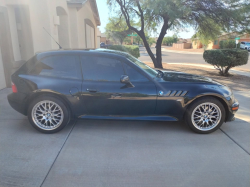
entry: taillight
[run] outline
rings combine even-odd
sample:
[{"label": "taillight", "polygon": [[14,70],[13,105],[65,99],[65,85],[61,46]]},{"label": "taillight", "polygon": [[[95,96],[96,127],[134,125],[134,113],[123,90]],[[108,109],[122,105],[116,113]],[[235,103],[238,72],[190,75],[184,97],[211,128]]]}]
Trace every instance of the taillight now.
[{"label": "taillight", "polygon": [[16,86],[12,81],[12,89],[13,93],[17,93],[18,91]]}]

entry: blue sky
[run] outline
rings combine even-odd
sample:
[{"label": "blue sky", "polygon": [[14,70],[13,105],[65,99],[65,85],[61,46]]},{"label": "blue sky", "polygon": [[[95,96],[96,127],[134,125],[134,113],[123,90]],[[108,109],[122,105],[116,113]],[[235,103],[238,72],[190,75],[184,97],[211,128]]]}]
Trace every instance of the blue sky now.
[{"label": "blue sky", "polygon": [[[102,33],[105,32],[105,27],[108,21],[108,19],[111,15],[112,17],[112,11],[111,13],[106,3],[108,1],[106,0],[96,0],[98,8],[99,14],[101,21],[101,26],[99,27]],[[178,32],[178,36],[182,38],[191,38],[194,33],[194,30],[192,28],[188,28],[187,31]],[[165,36],[171,36],[175,33],[172,31],[168,31],[167,35]],[[158,35],[158,33],[152,33],[153,38],[154,37]],[[159,30],[160,32],[160,29]]]}]

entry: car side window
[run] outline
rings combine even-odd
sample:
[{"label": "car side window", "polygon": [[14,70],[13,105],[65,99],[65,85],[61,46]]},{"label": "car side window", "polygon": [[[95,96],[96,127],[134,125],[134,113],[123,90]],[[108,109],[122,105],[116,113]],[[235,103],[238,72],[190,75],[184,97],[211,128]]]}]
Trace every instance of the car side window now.
[{"label": "car side window", "polygon": [[241,42],[241,44],[245,44],[245,42]]},{"label": "car side window", "polygon": [[112,81],[119,82],[120,80],[121,75],[125,74],[124,73],[124,71],[122,65],[120,61],[116,59],[104,57],[90,56],[82,56],[82,66],[83,78],[84,80],[95,81]]},{"label": "car side window", "polygon": [[148,82],[149,80],[143,75],[136,70],[132,67],[125,63],[123,63],[123,65],[127,75],[128,75],[131,82]]},{"label": "car side window", "polygon": [[81,76],[81,71],[79,70],[80,66],[79,62],[79,58],[78,56],[68,55],[55,55],[57,56],[52,56],[46,57],[42,59],[36,64],[34,68],[29,74],[38,75],[53,77],[61,78],[76,79],[82,79]]}]

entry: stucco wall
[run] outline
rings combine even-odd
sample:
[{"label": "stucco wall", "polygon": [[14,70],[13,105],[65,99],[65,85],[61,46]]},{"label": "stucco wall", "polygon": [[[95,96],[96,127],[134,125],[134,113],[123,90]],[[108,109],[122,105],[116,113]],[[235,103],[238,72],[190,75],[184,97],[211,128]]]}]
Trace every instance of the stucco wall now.
[{"label": "stucco wall", "polygon": [[174,43],[173,46],[175,48],[183,49],[187,49],[191,48],[191,43]]},{"label": "stucco wall", "polygon": [[193,41],[192,44],[192,48],[194,49],[198,49],[202,48],[202,45],[199,40],[195,40],[197,41]]}]

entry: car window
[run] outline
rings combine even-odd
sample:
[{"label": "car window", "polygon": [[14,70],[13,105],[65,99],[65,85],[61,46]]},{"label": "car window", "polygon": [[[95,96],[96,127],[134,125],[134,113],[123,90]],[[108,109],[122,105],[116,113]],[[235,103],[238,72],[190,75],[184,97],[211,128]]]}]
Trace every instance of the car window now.
[{"label": "car window", "polygon": [[80,65],[78,59],[78,57],[70,55],[57,55],[59,56],[54,56],[46,57],[39,61],[35,66],[29,74],[46,76],[62,78],[77,79],[81,79],[81,72],[79,69]]},{"label": "car window", "polygon": [[149,75],[153,78],[157,76],[158,72],[144,63],[139,60],[131,55],[127,55],[127,59],[131,62],[133,63],[140,68]]},{"label": "car window", "polygon": [[130,66],[128,64],[124,63],[123,64],[123,65],[127,75],[128,75],[131,82],[147,82],[149,81],[146,77]]},{"label": "car window", "polygon": [[124,71],[121,62],[116,59],[103,57],[86,56],[82,56],[82,66],[83,78],[84,80],[97,81],[120,81],[120,77],[124,74]]},{"label": "car window", "polygon": [[245,42],[241,42],[241,44],[245,44]]}]

